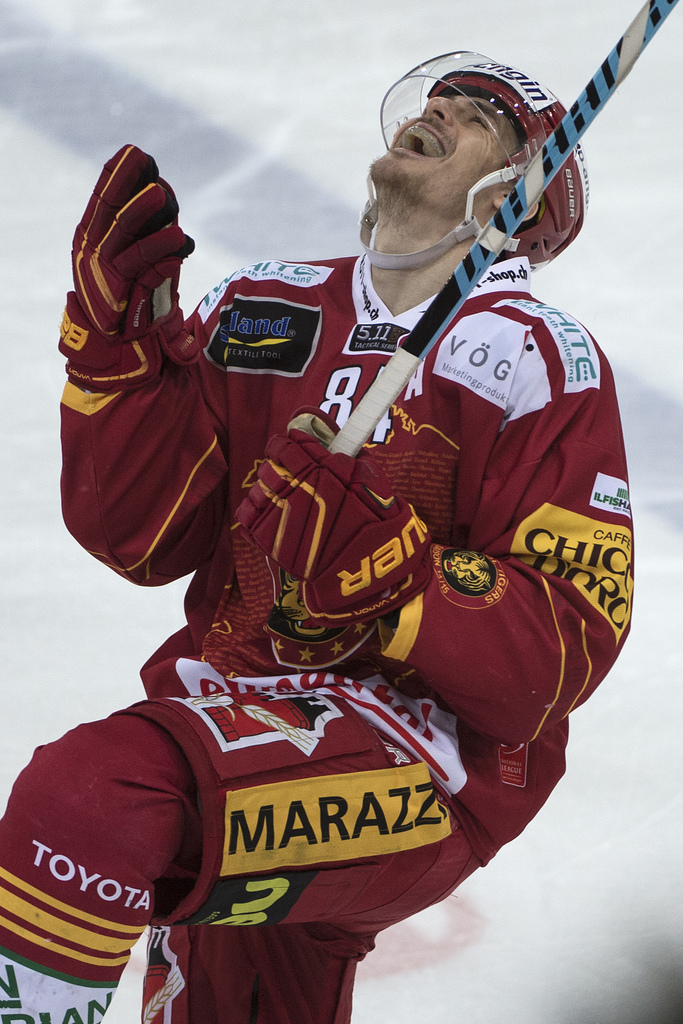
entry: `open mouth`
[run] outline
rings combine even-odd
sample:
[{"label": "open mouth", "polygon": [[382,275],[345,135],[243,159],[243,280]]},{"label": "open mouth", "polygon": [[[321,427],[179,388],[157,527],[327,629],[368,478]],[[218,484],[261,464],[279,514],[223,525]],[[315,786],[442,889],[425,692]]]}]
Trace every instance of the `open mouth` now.
[{"label": "open mouth", "polygon": [[407,128],[400,137],[399,148],[405,149],[429,157],[443,157],[445,154],[445,150],[439,139],[430,131],[418,123]]}]

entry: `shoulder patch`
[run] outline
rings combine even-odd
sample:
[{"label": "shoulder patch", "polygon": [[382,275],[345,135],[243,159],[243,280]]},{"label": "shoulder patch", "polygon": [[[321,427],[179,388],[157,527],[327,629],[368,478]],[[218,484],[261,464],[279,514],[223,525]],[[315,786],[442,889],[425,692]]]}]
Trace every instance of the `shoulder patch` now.
[{"label": "shoulder patch", "polygon": [[465,317],[457,323],[454,331],[448,334],[441,343],[434,364],[433,374],[452,380],[504,410],[508,405],[515,372],[528,330],[526,326],[491,312],[483,312]]},{"label": "shoulder patch", "polygon": [[596,346],[586,329],[571,316],[553,307],[533,300],[517,299],[508,299],[496,304],[496,308],[509,306],[535,317],[542,319],[556,344],[565,372],[565,393],[576,393],[591,388],[600,389],[600,362]]},{"label": "shoulder patch", "polygon": [[303,375],[316,349],[322,325],[322,311],[320,306],[313,307],[280,299],[248,297],[237,294],[230,305],[221,310],[219,323],[204,351],[208,360],[227,372],[255,373],[297,377]]},{"label": "shoulder patch", "polygon": [[239,269],[213,289],[202,301],[199,308],[199,314],[204,324],[219,303],[231,282],[244,278],[256,281],[269,281],[276,280],[299,287],[308,288],[324,283],[332,273],[335,268],[274,260],[269,260]]},{"label": "shoulder patch", "polygon": [[626,481],[598,472],[594,483],[590,505],[594,507],[623,515],[631,519],[631,510],[628,485]]}]

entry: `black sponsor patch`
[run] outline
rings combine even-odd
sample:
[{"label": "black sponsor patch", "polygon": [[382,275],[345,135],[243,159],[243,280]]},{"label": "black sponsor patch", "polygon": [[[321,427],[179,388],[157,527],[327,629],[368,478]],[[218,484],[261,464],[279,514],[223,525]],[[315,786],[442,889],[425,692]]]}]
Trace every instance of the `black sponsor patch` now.
[{"label": "black sponsor patch", "polygon": [[219,324],[204,352],[211,362],[223,369],[241,372],[270,373],[289,376],[301,376],[312,358],[319,338],[322,318],[320,306],[312,307],[276,299],[254,299],[236,295],[232,305],[221,311]]},{"label": "black sponsor patch", "polygon": [[223,924],[237,926],[269,925],[278,923],[286,917],[305,889],[319,872],[316,871],[283,872],[273,877],[222,879],[217,882],[204,905],[190,918],[178,923],[186,925]]},{"label": "black sponsor patch", "polygon": [[408,334],[408,330],[392,323],[382,324],[358,324],[351,333],[344,351],[348,354],[360,354],[370,352],[392,354],[396,351],[401,339]]}]

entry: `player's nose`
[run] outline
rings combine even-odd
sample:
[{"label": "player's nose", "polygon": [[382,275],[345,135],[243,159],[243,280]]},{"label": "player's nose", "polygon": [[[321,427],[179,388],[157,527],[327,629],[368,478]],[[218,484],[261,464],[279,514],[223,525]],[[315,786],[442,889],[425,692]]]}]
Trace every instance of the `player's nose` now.
[{"label": "player's nose", "polygon": [[446,123],[453,124],[456,116],[456,105],[452,99],[439,96],[430,97],[423,111],[423,116],[431,115]]}]

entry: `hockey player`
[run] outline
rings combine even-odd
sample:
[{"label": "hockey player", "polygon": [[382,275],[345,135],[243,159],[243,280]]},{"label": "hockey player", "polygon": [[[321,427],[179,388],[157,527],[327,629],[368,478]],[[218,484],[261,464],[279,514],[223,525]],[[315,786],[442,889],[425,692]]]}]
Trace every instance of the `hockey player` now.
[{"label": "hockey player", "polygon": [[0,829],[2,1020],[41,1024],[93,1024],[101,1019],[137,936],[152,923],[143,1019],[148,1024],[348,1022],[354,971],[378,931],[444,898],[531,821],[563,774],[568,713],[588,697],[615,661],[628,631],[632,588],[631,518],[619,417],[611,373],[591,334],[571,316],[531,297],[528,275],[569,246],[583,224],[587,183],[582,153],[576,149],[506,251],[464,305],[457,323],[392,406],[357,459],[328,452],[327,444],[438,291],[564,112],[556,98],[522,72],[472,53],[453,53],[421,65],[390,89],[381,112],[387,151],[371,168],[372,196],[363,218],[363,256],[308,263],[265,259],[223,280],[184,324],[176,295],[180,265],[193,246],[178,226],[174,194],[145,153],[126,145],[106,166],[75,235],[74,290],[68,296],[60,347],[68,359],[63,405],[63,510],[68,527],[88,551],[136,584],[154,587],[191,572],[184,625],[141,670],[148,699],[101,722],[86,724],[40,750],[17,781]]}]

